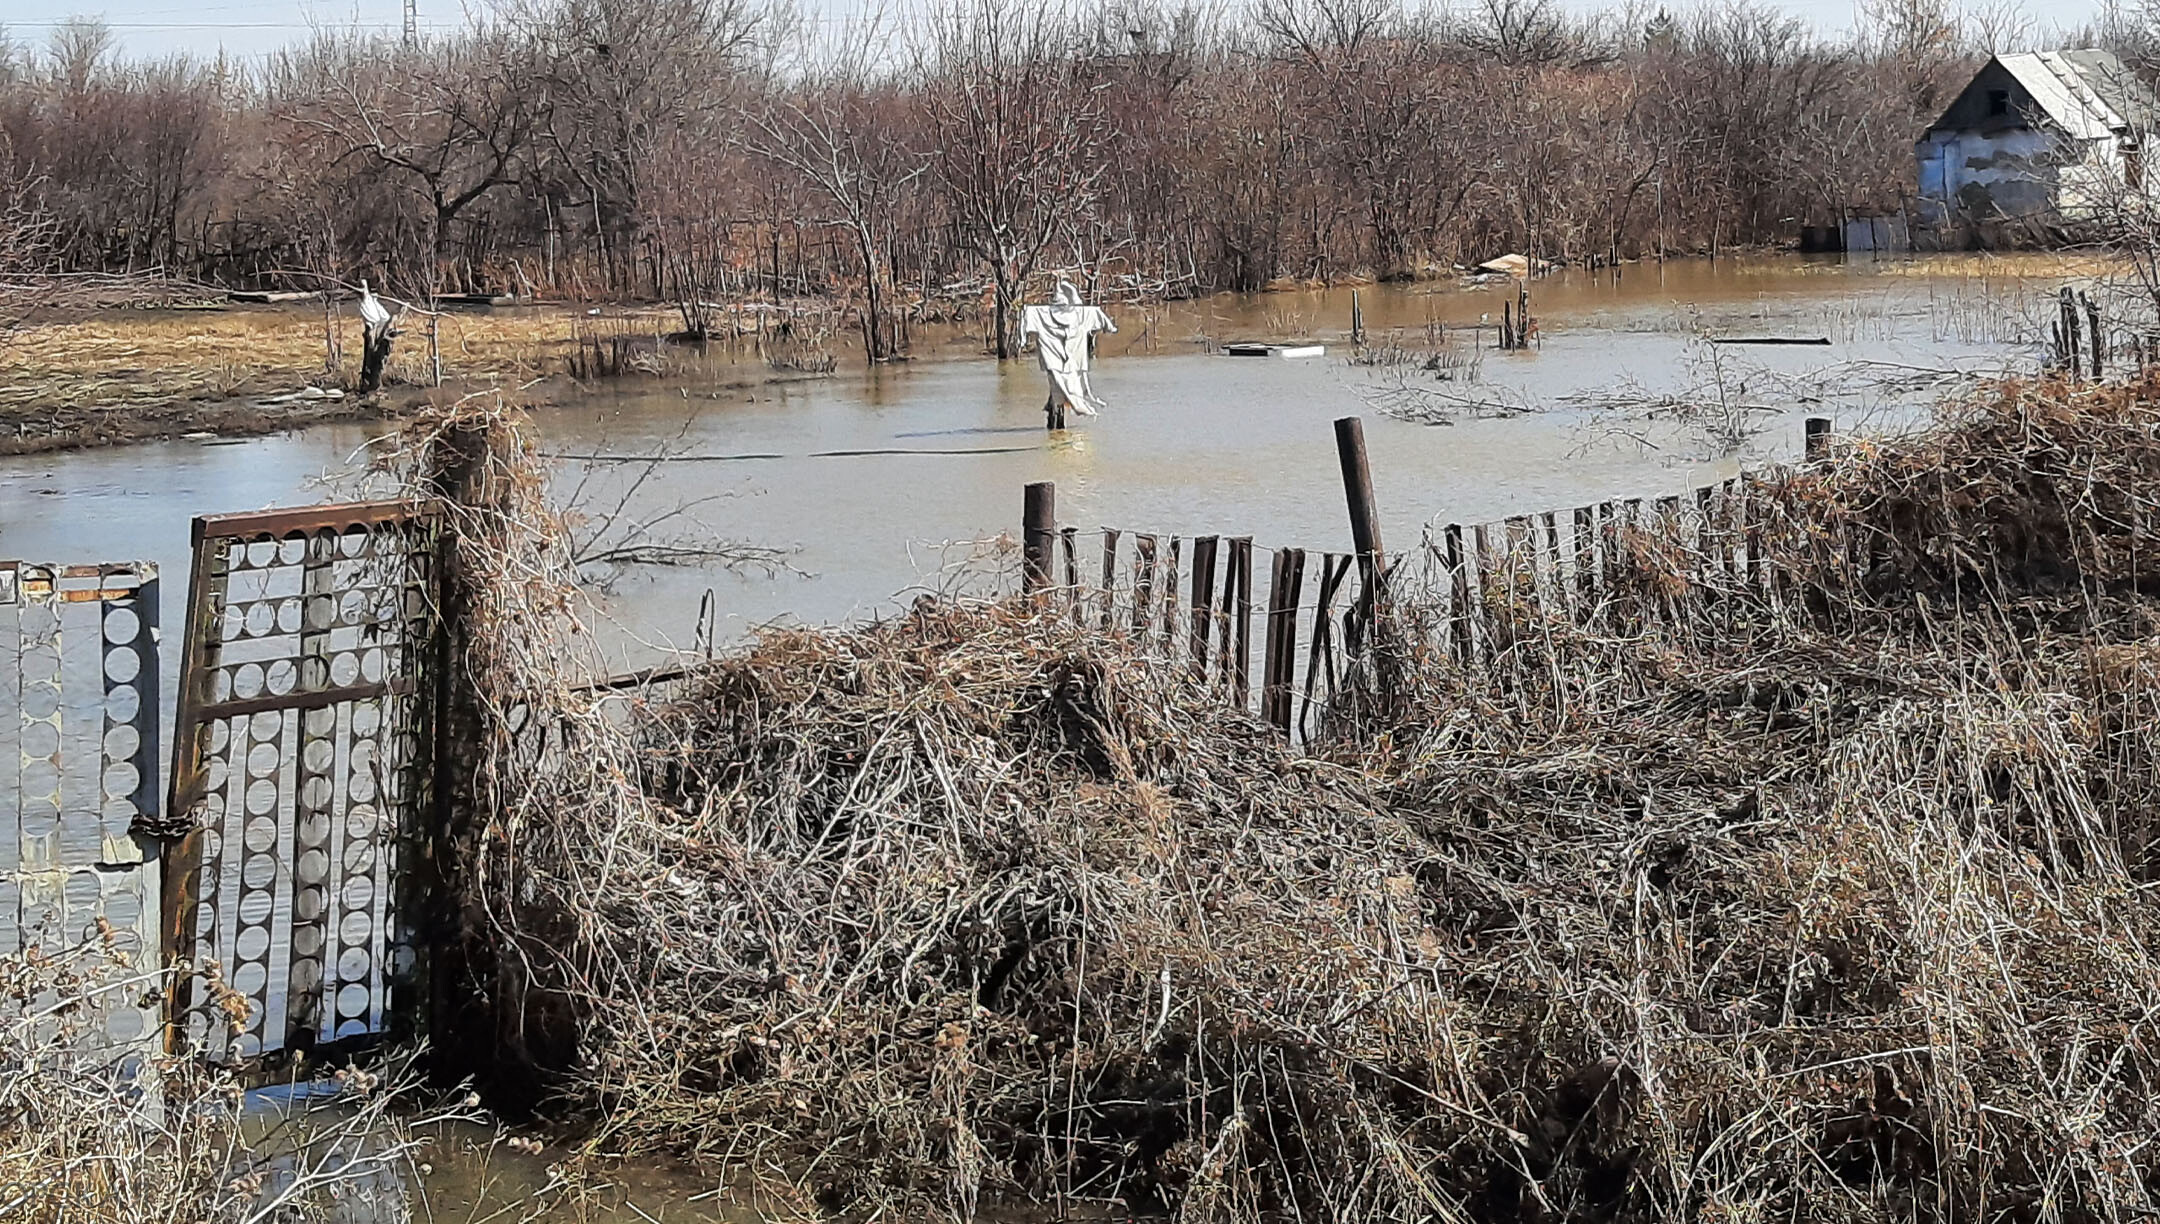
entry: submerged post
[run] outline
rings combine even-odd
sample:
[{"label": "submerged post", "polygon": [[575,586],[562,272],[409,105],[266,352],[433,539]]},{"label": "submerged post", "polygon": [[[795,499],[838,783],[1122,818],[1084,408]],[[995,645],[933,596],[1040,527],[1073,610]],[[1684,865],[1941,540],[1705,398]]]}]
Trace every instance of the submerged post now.
[{"label": "submerged post", "polygon": [[1823,457],[1827,450],[1832,422],[1827,417],[1810,417],[1805,420],[1804,431],[1804,457],[1811,461]]},{"label": "submerged post", "polygon": [[1053,548],[1056,535],[1055,492],[1054,482],[1033,482],[1025,486],[1023,520],[1024,591],[1031,594],[1045,590],[1051,585]]},{"label": "submerged post", "polygon": [[1334,422],[1341,471],[1344,484],[1354,547],[1358,557],[1363,588],[1359,605],[1370,620],[1384,566],[1380,530],[1361,418],[1347,415]]}]

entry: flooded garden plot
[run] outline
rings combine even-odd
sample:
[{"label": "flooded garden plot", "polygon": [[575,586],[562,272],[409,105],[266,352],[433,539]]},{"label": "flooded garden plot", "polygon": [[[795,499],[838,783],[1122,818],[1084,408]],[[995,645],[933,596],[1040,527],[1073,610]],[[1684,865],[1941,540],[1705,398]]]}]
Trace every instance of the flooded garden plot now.
[{"label": "flooded garden plot", "polygon": [[[404,1170],[448,1209],[514,1189],[552,1202],[672,1156],[692,1165],[654,1183],[671,1209],[994,1217],[1001,1204],[1211,1218],[1396,1218],[1412,1210],[1656,1219],[1692,1203],[2027,1204],[2052,1191],[2096,1219],[2139,1204],[2144,1021],[2110,1021],[2149,981],[2139,884],[2152,868],[2141,567],[2152,386],[1979,380],[2040,353],[2012,323],[1978,336],[1965,309],[1899,308],[1818,337],[1759,304],[1692,338],[1601,323],[1513,354],[1410,329],[1361,300],[1365,325],[1448,360],[1240,361],[1197,350],[1129,363],[1164,407],[1042,443],[1033,383],[939,362],[858,384],[818,381],[718,429],[685,378],[524,413],[477,399],[381,438],[342,427],[234,447],[228,481],[292,479],[244,460],[288,445],[345,492],[438,493],[450,546],[410,573],[445,617],[441,685],[364,670],[368,630],[340,645],[343,602],[228,585],[224,637],[298,634],[300,689],[258,697],[245,659],[180,730],[194,744],[201,716],[310,709],[396,698],[440,738],[401,749],[456,816],[420,836],[438,888],[421,963],[461,987],[424,1006],[430,1032],[498,1105],[540,1107],[546,1141],[461,1133]],[[1015,523],[1015,483],[1058,481],[1065,526],[1125,522],[1175,532],[1279,529],[1278,540],[1342,549],[1328,417],[1362,404],[1386,527],[1410,554],[1434,521],[1484,523],[1453,591],[1402,581],[1388,607],[1341,617],[1343,678],[1296,747],[1208,669],[1155,653],[1155,605],[1135,588],[1129,629],[1053,592],[1026,602],[896,604],[869,628],[785,630],[655,684],[605,678],[658,648],[672,595],[624,553],[708,547],[668,526],[745,501],[697,472],[764,465],[822,496],[790,503],[867,552],[891,518],[918,589],[956,580],[980,535],[911,536],[949,501]],[[1983,919],[2046,898],[2049,919],[1956,975],[2010,989],[1961,991],[1939,966],[1975,944],[1928,899]],[[210,521],[252,565],[309,567],[313,553],[262,513]],[[205,1017],[238,1047],[270,1048],[304,995]],[[266,848],[367,796],[298,785]],[[751,580],[816,588],[793,551],[740,536]],[[2091,1034],[2094,1056],[2041,1077],[2020,1069],[2066,1025]],[[851,519],[829,464],[865,461],[897,471]],[[1803,471],[1762,472],[1819,412],[1843,422]],[[2064,1157],[2055,1094],[2113,1102],[2082,1124],[2093,1158]],[[908,474],[916,463],[1019,464],[972,484]],[[322,880],[298,866],[267,908],[301,917]],[[1801,350],[1843,345],[1906,373],[1887,378]],[[219,1008],[261,986],[231,971],[206,987]],[[1741,364],[1710,337],[1782,343]],[[266,954],[209,922],[206,950]],[[577,608],[594,591],[614,618],[597,636]],[[343,527],[314,567],[336,584]],[[292,1031],[342,1036],[340,1009]],[[1551,511],[1595,500],[1560,539]],[[306,682],[309,634],[328,668]],[[283,976],[301,981],[298,925]]]},{"label": "flooded garden plot", "polygon": [[[1971,374],[2035,365],[2052,292],[2078,266],[2056,259],[1945,258],[1918,262],[1851,263],[1785,257],[1627,265],[1619,273],[1564,271],[1530,283],[1538,334],[1527,352],[1495,352],[1491,327],[1515,282],[1466,287],[1453,281],[1357,289],[1368,348],[1422,356],[1394,363],[1352,360],[1348,288],[1113,308],[1122,333],[1105,338],[1095,377],[1111,409],[1100,419],[1055,436],[1042,429],[1041,378],[1030,364],[964,358],[965,338],[950,336],[919,362],[780,380],[750,352],[680,360],[663,376],[631,376],[580,387],[552,373],[537,412],[562,490],[579,498],[595,556],[627,542],[714,536],[749,548],[739,569],[599,565],[613,638],[626,664],[706,641],[732,641],[775,619],[816,625],[888,613],[978,542],[1015,529],[1023,483],[1056,480],[1067,518],[1168,532],[1247,532],[1262,545],[1346,546],[1326,422],[1345,413],[1368,414],[1379,503],[1392,538],[1413,540],[1430,521],[1469,521],[1609,497],[1674,492],[1732,474],[1743,461],[1797,450],[1802,417],[1827,414],[1851,431],[1891,429]],[[89,553],[182,563],[189,515],[311,502],[343,489],[381,425],[349,422],[248,439],[203,439],[0,459],[0,534],[11,554]],[[1330,346],[1320,359],[1252,361],[1215,355],[1223,341],[1312,337]],[[1826,346],[1710,346],[1709,337],[1827,338]],[[708,589],[716,623],[698,628]]]}]

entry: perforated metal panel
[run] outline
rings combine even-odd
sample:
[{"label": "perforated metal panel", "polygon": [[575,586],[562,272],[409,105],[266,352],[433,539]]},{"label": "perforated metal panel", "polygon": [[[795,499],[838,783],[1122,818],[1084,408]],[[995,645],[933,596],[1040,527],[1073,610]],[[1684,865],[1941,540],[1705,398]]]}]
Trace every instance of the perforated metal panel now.
[{"label": "perforated metal panel", "polygon": [[216,990],[198,972],[174,1003],[192,1047],[215,1060],[238,1063],[394,1030],[414,997],[408,985],[415,951],[398,893],[400,858],[426,811],[436,625],[437,520],[408,503],[360,503],[299,511],[198,519],[176,736],[172,810],[182,824],[166,861],[168,945],[216,974]]},{"label": "perforated metal panel", "polygon": [[[146,968],[155,963],[157,880],[147,863],[153,848],[135,829],[155,816],[158,779],[157,570],[150,564],[52,566],[0,560],[0,951],[11,953],[32,945],[52,953],[99,935],[101,920],[110,929],[114,950]],[[157,1009],[119,1006],[103,1018],[104,1029],[116,1042],[127,1043],[155,1033]]]}]

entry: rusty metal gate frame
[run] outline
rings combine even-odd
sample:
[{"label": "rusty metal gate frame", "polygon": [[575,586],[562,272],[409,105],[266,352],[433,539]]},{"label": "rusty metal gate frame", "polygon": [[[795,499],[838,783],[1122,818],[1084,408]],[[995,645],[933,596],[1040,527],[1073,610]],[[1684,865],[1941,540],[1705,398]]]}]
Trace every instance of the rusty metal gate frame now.
[{"label": "rusty metal gate frame", "polygon": [[168,999],[168,1045],[242,1067],[269,1069],[292,1055],[325,1054],[412,1032],[424,1000],[412,878],[432,826],[433,757],[440,704],[442,515],[432,503],[394,500],[196,518],[176,714],[168,817],[176,827],[162,854],[162,947],[168,963],[189,962]]}]

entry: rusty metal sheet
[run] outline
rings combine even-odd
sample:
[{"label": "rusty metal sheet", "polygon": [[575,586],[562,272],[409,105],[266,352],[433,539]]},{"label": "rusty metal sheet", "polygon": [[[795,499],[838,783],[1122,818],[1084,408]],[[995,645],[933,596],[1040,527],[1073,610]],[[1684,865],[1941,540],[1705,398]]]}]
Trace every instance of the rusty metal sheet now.
[{"label": "rusty metal sheet", "polygon": [[197,519],[177,711],[171,811],[176,835],[164,854],[165,937],[172,954],[211,965],[248,1006],[237,1034],[190,1007],[196,984],[184,982],[173,1004],[191,1048],[215,1060],[242,1065],[395,1030],[422,999],[410,986],[415,952],[400,892],[399,864],[426,813],[438,616],[439,519],[428,507],[404,502],[374,502]]},{"label": "rusty metal sheet", "polygon": [[[158,955],[158,885],[153,845],[141,832],[158,814],[158,583],[156,566],[146,563],[59,566],[0,560],[0,949],[11,952],[33,945],[52,951],[82,942],[108,923],[119,951],[146,966]],[[149,1037],[160,1023],[155,1008],[116,1007],[104,1018],[107,1035],[123,1044]]]}]

